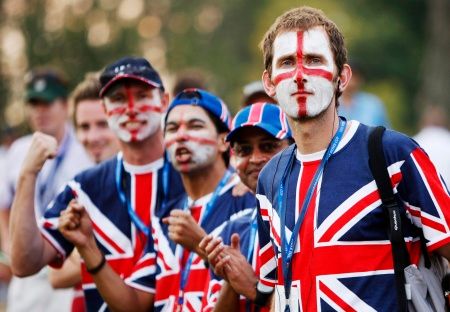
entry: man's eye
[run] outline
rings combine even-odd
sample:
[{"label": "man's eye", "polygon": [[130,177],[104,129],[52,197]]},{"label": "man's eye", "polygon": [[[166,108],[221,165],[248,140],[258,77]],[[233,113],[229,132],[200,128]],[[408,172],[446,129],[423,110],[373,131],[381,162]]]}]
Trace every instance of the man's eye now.
[{"label": "man's eye", "polygon": [[238,145],[233,148],[233,149],[236,155],[240,157],[244,157],[250,155],[252,152],[252,147],[250,146],[246,146]]},{"label": "man's eye", "polygon": [[309,65],[318,65],[322,64],[322,59],[319,57],[310,57],[312,58],[308,58],[307,63]]},{"label": "man's eye", "polygon": [[291,59],[285,59],[281,61],[280,64],[283,67],[289,66],[293,66],[294,65],[294,61]]},{"label": "man's eye", "polygon": [[268,143],[264,143],[259,146],[260,150],[265,153],[272,153],[278,149],[280,145],[278,142],[266,142]]},{"label": "man's eye", "polygon": [[120,104],[125,102],[125,97],[122,95],[114,95],[110,97],[109,96],[109,101],[114,104]]}]

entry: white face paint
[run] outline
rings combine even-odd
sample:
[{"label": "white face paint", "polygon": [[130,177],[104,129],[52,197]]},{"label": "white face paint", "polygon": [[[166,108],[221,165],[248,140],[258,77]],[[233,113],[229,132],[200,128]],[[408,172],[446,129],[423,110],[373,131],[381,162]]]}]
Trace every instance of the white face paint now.
[{"label": "white face paint", "polygon": [[328,108],[332,101],[335,91],[335,86],[333,79],[335,68],[333,54],[329,45],[329,41],[328,36],[322,27],[316,27],[304,32],[301,31],[297,32],[292,31],[283,33],[277,36],[274,42],[273,47],[274,54],[272,64],[272,78],[276,87],[276,99],[286,114],[294,119],[315,117]]},{"label": "white face paint", "polygon": [[147,86],[133,85],[125,85],[121,86],[113,91],[104,100],[105,105],[108,117],[108,124],[117,137],[124,142],[141,141],[155,134],[161,126],[162,110],[162,104],[159,89],[146,87]]},{"label": "white face paint", "polygon": [[214,125],[207,114],[201,107],[189,105],[180,105],[171,110],[167,118],[164,140],[170,159],[176,170],[182,173],[188,173],[206,168],[215,162],[219,152],[218,145],[218,135]]}]

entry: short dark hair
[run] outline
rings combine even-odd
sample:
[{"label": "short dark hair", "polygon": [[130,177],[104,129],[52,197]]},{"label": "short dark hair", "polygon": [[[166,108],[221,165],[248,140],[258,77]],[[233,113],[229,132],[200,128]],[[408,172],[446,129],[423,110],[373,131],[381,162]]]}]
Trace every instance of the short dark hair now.
[{"label": "short dark hair", "polygon": [[97,72],[90,72],[85,75],[84,80],[79,83],[70,95],[69,100],[71,106],[73,110],[73,121],[76,127],[77,124],[76,119],[76,110],[79,102],[86,100],[101,100],[99,93],[100,93],[101,86],[99,78],[101,73]]}]

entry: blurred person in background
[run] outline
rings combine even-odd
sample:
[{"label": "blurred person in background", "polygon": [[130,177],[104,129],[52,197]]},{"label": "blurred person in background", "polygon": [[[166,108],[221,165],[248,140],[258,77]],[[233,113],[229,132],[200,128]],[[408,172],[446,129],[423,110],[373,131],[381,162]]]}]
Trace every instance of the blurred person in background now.
[{"label": "blurred person in background", "polygon": [[276,103],[276,100],[275,100],[267,94],[261,81],[260,80],[256,80],[249,83],[244,86],[242,90],[243,94],[243,97],[241,107],[242,108],[258,102]]},{"label": "blurred person in background", "polygon": [[[42,216],[45,209],[63,185],[77,173],[91,165],[92,163],[81,144],[77,141],[72,127],[68,121],[67,84],[62,75],[52,69],[37,69],[27,74],[26,81],[25,100],[30,126],[35,133],[17,139],[12,145],[8,152],[6,163],[8,169],[0,179],[0,208],[2,227],[9,227],[9,216],[11,205],[18,195],[16,187],[19,181],[21,167],[24,162],[29,148],[37,143],[42,136],[50,136],[56,142],[57,150],[53,158],[47,162],[36,176],[30,188],[35,187],[35,196],[31,204],[34,216],[33,221]],[[48,271],[46,267],[35,274],[26,278],[14,277],[10,283],[7,304],[7,311],[69,311],[73,294],[73,290],[54,290],[48,280]],[[7,251],[12,247],[9,238],[2,236],[2,244]]]},{"label": "blurred person in background", "polygon": [[204,72],[198,69],[186,69],[177,73],[174,85],[172,90],[172,94],[173,98],[179,93],[185,89],[192,88],[196,88],[200,89],[207,90],[208,88],[206,81],[206,76]]},{"label": "blurred person in background", "polygon": [[429,156],[442,176],[447,186],[450,187],[450,132],[448,126],[448,114],[443,107],[436,105],[429,104],[424,107],[420,121],[421,127],[420,131],[413,137],[421,146]]},{"label": "blurred person in background", "polygon": [[352,77],[347,87],[343,92],[339,102],[338,113],[339,115],[344,117],[348,120],[356,120],[370,126],[383,126],[388,127],[390,126],[389,121],[384,104],[378,96],[361,90],[361,88],[364,84],[365,80],[363,71],[360,64],[355,61],[350,61],[349,63],[352,69]]},{"label": "blurred person in background", "polygon": [[[92,72],[87,74],[82,82],[81,81],[71,94],[69,98],[69,103],[71,106],[76,133],[77,138],[82,144],[93,161],[97,164],[114,156],[119,151],[119,142],[113,131],[109,127],[106,112],[100,96],[101,85],[99,80],[100,74]],[[50,282],[54,288],[64,288],[75,287],[74,299],[72,305],[72,311],[84,311],[84,298],[81,286],[81,267],[79,254],[75,249],[68,259],[60,269],[50,269]]]}]

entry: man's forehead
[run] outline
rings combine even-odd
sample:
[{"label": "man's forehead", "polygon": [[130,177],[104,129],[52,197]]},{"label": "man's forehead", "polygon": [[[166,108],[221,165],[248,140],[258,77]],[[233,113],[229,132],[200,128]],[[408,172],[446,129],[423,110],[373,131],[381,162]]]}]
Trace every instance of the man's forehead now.
[{"label": "man's forehead", "polygon": [[167,122],[172,121],[181,121],[188,122],[194,120],[200,120],[206,122],[211,121],[208,115],[204,109],[198,106],[194,105],[186,105],[179,105],[173,108],[169,113],[167,117]]},{"label": "man's forehead", "polygon": [[329,39],[327,34],[323,26],[316,26],[305,31],[298,30],[298,31],[290,30],[292,31],[286,31],[278,34],[274,41],[274,58],[276,58],[288,54],[294,53],[297,51],[299,44],[299,38],[302,39],[300,43],[301,47],[304,52],[313,52],[317,50],[322,50],[325,48],[329,48]]}]

